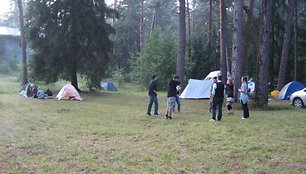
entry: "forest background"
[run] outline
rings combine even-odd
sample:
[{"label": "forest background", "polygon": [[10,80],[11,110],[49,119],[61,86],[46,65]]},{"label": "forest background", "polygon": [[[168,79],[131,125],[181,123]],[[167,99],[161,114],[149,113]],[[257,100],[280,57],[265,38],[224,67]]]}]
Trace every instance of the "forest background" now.
[{"label": "forest background", "polygon": [[[267,93],[275,89],[280,89],[289,81],[295,80],[305,83],[306,79],[305,34],[305,9],[306,3],[302,1],[291,0],[273,1],[236,0],[232,1],[202,0],[185,1],[167,0],[140,0],[134,1],[128,0],[116,1],[96,1],[101,3],[88,5],[88,12],[84,6],[83,1],[74,1],[75,7],[63,4],[57,5],[49,0],[43,0],[46,11],[59,10],[71,10],[72,16],[64,15],[62,19],[67,16],[68,22],[65,31],[55,27],[41,27],[52,22],[51,14],[42,13],[40,4],[36,1],[12,1],[11,2],[11,9],[0,22],[1,26],[16,27],[22,27],[24,38],[34,50],[22,64],[28,63],[26,67],[20,66],[19,70],[22,72],[22,84],[29,80],[50,83],[62,78],[70,81],[78,90],[76,73],[87,78],[89,90],[95,88],[103,78],[112,78],[121,82],[132,82],[138,84],[141,88],[146,88],[152,74],[156,72],[159,76],[159,89],[165,90],[167,82],[172,75],[176,73],[181,74],[184,86],[190,78],[197,79],[202,79],[211,71],[221,69],[223,75],[227,71],[231,73],[235,83],[236,92],[240,84],[239,79],[244,74],[256,82],[257,90],[256,98],[258,105],[267,106]],[[1,56],[1,71],[6,72],[13,70],[17,70],[16,61],[10,57]],[[104,9],[100,24],[93,20],[97,16],[95,9]],[[21,26],[20,7],[23,7],[24,24]],[[64,20],[57,17],[57,26],[64,24]],[[64,36],[73,43],[62,42]],[[71,34],[65,34],[70,28],[79,28],[72,30]],[[77,35],[85,35],[78,42]],[[88,39],[95,41],[85,46]],[[37,27],[43,28],[37,36]],[[95,14],[88,15],[90,11],[95,11]],[[79,62],[72,66],[70,62]],[[70,45],[71,50],[64,47]],[[0,45],[0,54],[3,49]],[[43,23],[36,21],[49,21]],[[53,37],[41,37],[49,35]],[[56,35],[59,39],[54,39]],[[44,49],[48,47],[48,52]]]}]

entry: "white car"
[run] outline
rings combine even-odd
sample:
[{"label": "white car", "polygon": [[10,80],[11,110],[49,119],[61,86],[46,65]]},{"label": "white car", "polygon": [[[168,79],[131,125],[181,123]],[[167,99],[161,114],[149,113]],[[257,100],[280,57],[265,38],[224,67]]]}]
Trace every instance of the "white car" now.
[{"label": "white car", "polygon": [[290,100],[291,104],[295,107],[300,108],[305,107],[306,101],[306,88],[303,89],[298,91],[297,91],[292,94],[291,93]]}]

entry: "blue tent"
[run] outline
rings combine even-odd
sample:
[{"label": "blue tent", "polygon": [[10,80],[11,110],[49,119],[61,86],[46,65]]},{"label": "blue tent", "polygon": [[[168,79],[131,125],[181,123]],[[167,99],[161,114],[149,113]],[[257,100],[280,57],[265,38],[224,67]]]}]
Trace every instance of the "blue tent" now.
[{"label": "blue tent", "polygon": [[291,81],[293,82],[290,82],[284,86],[281,90],[279,94],[278,99],[287,100],[289,99],[291,94],[297,91],[305,88],[305,85],[301,83],[296,81]]},{"label": "blue tent", "polygon": [[101,81],[100,85],[103,90],[110,91],[117,91],[117,89],[115,85],[111,82],[104,82],[102,83]]}]

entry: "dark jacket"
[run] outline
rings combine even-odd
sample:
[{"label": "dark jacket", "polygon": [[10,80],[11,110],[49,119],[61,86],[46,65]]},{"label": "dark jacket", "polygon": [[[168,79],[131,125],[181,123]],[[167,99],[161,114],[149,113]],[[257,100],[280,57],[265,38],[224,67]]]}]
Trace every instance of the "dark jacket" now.
[{"label": "dark jacket", "polygon": [[234,94],[234,88],[233,84],[227,84],[226,87],[226,93],[228,97],[234,97],[233,92]]},{"label": "dark jacket", "polygon": [[215,98],[224,98],[224,84],[222,82],[218,82],[216,83],[217,87],[215,90],[216,90],[215,93]]},{"label": "dark jacket", "polygon": [[154,91],[157,91],[157,81],[155,80],[151,80],[149,85],[149,89],[148,94],[150,96],[157,96],[157,93]]},{"label": "dark jacket", "polygon": [[168,86],[167,97],[176,97],[177,95],[177,91],[176,86],[180,84],[180,82],[178,81],[176,81],[172,79],[168,82]]}]

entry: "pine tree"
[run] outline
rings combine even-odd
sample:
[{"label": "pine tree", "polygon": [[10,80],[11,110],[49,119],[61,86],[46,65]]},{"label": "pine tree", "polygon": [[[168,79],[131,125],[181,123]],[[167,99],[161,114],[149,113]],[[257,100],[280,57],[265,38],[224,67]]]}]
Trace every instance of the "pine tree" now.
[{"label": "pine tree", "polygon": [[70,81],[73,86],[79,90],[78,86],[77,73],[84,75],[88,82],[89,88],[97,87],[102,77],[108,68],[108,64],[110,61],[110,54],[112,51],[112,43],[109,38],[110,34],[114,33],[114,29],[110,25],[106,23],[106,17],[113,17],[114,10],[108,8],[103,0],[92,1],[78,0],[57,1],[45,0],[39,1],[30,1],[28,5],[27,24],[26,24],[28,35],[34,54],[30,65],[35,78],[49,82],[53,82],[60,78]]}]

